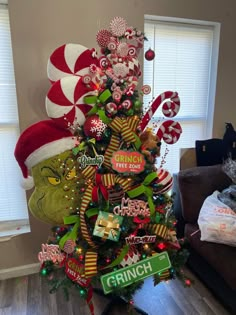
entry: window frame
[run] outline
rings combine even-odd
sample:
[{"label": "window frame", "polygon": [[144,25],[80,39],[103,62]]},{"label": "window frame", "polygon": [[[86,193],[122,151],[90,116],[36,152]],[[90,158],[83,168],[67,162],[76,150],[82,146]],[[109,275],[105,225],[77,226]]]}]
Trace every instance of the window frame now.
[{"label": "window frame", "polygon": [[[144,15],[144,32],[145,30],[145,23],[158,23],[176,24],[180,26],[182,25],[197,28],[195,27],[211,28],[213,32],[212,45],[211,57],[209,77],[208,105],[206,115],[206,119],[203,117],[202,121],[207,121],[205,132],[205,138],[211,138],[213,133],[214,110],[215,104],[216,89],[217,79],[217,70],[219,53],[220,41],[220,32],[221,24],[218,22],[207,21],[182,18],[148,15]],[[181,124],[181,122],[185,121],[187,122],[196,121],[200,118],[194,117],[179,117],[177,116],[170,119],[177,121]],[[154,124],[159,121],[161,117],[157,116],[153,119]],[[159,96],[157,95],[153,95],[154,97]],[[145,65],[145,60],[144,62],[143,68]],[[148,107],[146,103],[144,106]],[[154,77],[154,70],[153,75]],[[142,70],[145,71],[145,69]],[[145,103],[145,97],[144,100]],[[161,153],[164,154],[164,152]]]},{"label": "window frame", "polygon": [[[2,216],[0,222],[0,242],[8,240],[12,237],[21,234],[30,232],[29,217],[27,206],[27,200],[26,195],[24,191],[21,192],[25,195],[25,201],[23,196],[21,202],[26,208],[25,212],[20,216],[17,219],[13,218],[12,219]],[[18,137],[20,133],[19,123],[18,108],[16,92],[15,90],[13,94],[16,101],[12,104],[15,104],[14,115],[15,115],[13,120],[0,121],[0,130],[5,130],[9,127],[9,134],[14,134]],[[0,0],[0,10],[6,10],[8,13],[9,18],[8,0]],[[15,179],[15,185],[19,187],[21,179],[21,174],[20,169]],[[16,86],[15,78],[13,73],[12,83],[7,83],[12,81],[3,82],[2,85],[12,85]],[[14,71],[14,62],[12,57],[11,63]],[[11,43],[11,33],[10,31],[8,39]],[[15,162],[14,169],[18,167],[16,160]],[[16,196],[15,204],[17,204],[19,201]],[[12,55],[12,47],[10,47],[11,53]],[[9,25],[10,23],[10,17],[9,19]]]}]

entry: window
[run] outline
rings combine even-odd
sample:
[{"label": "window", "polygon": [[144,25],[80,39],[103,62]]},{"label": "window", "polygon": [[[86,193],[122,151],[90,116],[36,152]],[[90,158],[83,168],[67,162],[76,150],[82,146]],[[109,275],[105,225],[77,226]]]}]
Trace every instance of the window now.
[{"label": "window", "polygon": [[26,196],[24,191],[19,184],[22,177],[20,170],[14,157],[14,150],[16,142],[19,136],[19,130],[17,106],[14,72],[12,54],[8,9],[7,5],[0,1],[0,146],[1,150],[0,159],[0,231],[0,237],[14,235],[27,232],[29,231],[28,212],[27,207]]},{"label": "window", "polygon": [[[182,134],[178,142],[173,145],[168,145],[169,151],[166,158],[166,163],[162,166],[172,173],[179,171],[180,152],[180,148],[184,148],[195,147],[195,140],[207,139],[212,137],[212,129],[217,68],[220,26],[219,23],[187,20],[183,19],[160,18],[151,16],[145,16],[145,23],[144,32],[149,41],[145,41],[144,52],[151,48],[155,51],[156,56],[153,61],[144,60],[144,77],[143,82],[150,85],[152,89],[152,93],[143,97],[146,108],[153,98],[166,91],[174,91],[178,92],[181,103],[180,110],[176,117],[170,118],[180,123],[182,128]],[[159,126],[164,117],[160,106],[152,119]],[[162,141],[162,156],[164,155],[166,146]],[[159,158],[157,166],[160,166],[161,160]]]}]

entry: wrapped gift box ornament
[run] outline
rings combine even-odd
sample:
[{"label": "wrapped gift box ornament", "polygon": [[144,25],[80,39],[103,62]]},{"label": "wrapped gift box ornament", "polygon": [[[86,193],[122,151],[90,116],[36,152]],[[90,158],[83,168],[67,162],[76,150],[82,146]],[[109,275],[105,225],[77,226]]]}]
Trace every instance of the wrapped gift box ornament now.
[{"label": "wrapped gift box ornament", "polygon": [[96,221],[95,226],[93,233],[93,235],[100,237],[104,240],[108,239],[116,242],[119,240],[120,232],[120,227],[122,223],[123,219],[123,217],[106,212],[100,210]]}]

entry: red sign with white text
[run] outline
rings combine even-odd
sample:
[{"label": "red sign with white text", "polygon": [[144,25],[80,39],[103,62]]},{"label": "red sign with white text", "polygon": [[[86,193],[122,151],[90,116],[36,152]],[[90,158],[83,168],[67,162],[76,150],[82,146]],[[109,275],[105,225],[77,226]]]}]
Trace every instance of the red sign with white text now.
[{"label": "red sign with white text", "polygon": [[134,152],[119,150],[121,151],[114,152],[112,157],[111,160],[112,168],[116,171],[122,173],[139,173],[143,171],[144,169],[145,164],[145,160],[142,154],[138,152],[134,151]]},{"label": "red sign with white text", "polygon": [[65,272],[70,279],[75,282],[76,282],[83,287],[87,287],[90,284],[91,280],[86,278],[83,276],[84,272],[84,266],[80,263],[74,258],[70,258],[66,261],[65,268]]}]

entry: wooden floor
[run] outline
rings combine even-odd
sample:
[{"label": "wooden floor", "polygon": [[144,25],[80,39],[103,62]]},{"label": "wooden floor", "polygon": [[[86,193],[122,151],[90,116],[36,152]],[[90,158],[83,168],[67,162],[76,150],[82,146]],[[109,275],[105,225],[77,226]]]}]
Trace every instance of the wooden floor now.
[{"label": "wooden floor", "polygon": [[[0,315],[88,315],[90,314],[85,303],[78,295],[72,294],[71,298],[69,302],[65,302],[63,294],[59,292],[56,294],[49,294],[47,285],[37,274],[26,277],[18,278],[0,281]],[[146,311],[150,315],[230,315],[204,286],[192,275],[190,276],[195,279],[195,284],[190,288],[184,288],[178,280],[173,280],[166,283],[162,283],[155,287],[152,284],[152,278],[146,279],[143,288],[136,293],[134,300],[136,305]],[[94,294],[95,315],[101,315],[108,302],[107,299]],[[124,315],[128,314],[127,309],[118,305],[110,314],[115,315]]]}]

